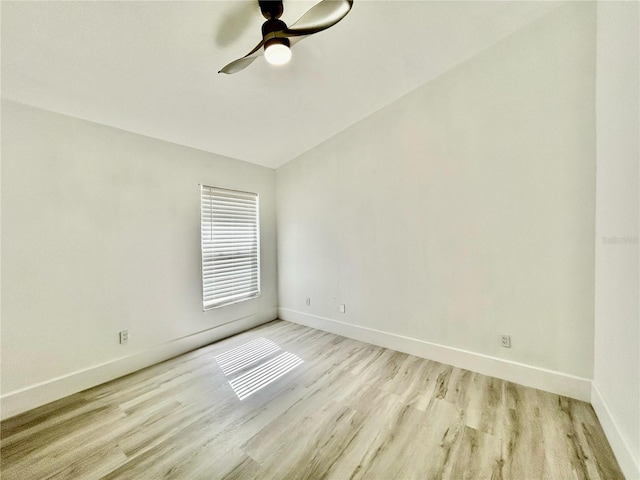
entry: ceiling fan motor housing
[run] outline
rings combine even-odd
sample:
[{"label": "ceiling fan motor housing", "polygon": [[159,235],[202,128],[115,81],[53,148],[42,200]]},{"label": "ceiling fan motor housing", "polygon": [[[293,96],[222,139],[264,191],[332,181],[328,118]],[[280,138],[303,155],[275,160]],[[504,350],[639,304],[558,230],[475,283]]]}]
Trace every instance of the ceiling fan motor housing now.
[{"label": "ceiling fan motor housing", "polygon": [[275,18],[271,18],[264,22],[262,26],[262,34],[264,39],[266,39],[268,34],[273,32],[285,30],[287,26],[284,22],[280,20]]}]

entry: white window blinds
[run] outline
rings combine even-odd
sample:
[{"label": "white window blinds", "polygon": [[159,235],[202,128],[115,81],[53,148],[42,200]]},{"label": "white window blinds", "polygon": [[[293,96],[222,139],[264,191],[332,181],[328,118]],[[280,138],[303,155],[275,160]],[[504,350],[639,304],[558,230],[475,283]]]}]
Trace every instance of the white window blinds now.
[{"label": "white window blinds", "polygon": [[201,186],[201,232],[203,295],[203,309],[207,310],[260,296],[259,247],[258,194],[243,192],[205,186]]}]

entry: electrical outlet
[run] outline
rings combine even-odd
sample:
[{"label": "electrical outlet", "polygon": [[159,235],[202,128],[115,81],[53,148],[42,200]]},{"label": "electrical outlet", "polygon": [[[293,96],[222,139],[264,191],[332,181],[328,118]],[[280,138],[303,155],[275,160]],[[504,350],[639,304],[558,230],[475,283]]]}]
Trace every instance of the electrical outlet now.
[{"label": "electrical outlet", "polygon": [[507,348],[511,348],[511,342],[510,335],[501,335],[501,347]]},{"label": "electrical outlet", "polygon": [[311,298],[306,298],[306,306],[310,306],[311,304]]},{"label": "electrical outlet", "polygon": [[345,313],[346,309],[345,304],[340,304],[340,313]]},{"label": "electrical outlet", "polygon": [[119,332],[119,343],[122,344],[127,344],[129,340],[129,332],[128,330],[124,330]]}]

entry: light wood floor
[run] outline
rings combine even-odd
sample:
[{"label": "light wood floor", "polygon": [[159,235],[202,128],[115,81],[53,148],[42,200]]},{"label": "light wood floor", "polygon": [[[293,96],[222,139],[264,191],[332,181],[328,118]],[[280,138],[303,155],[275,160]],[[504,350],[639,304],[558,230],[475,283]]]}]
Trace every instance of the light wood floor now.
[{"label": "light wood floor", "polygon": [[[585,403],[282,321],[277,321],[2,422],[1,479],[87,479],[211,479],[215,478],[262,479],[331,478],[342,479],[596,479],[615,480],[623,477],[591,406]],[[263,388],[251,395],[251,379]],[[270,378],[283,375],[267,385]]]}]

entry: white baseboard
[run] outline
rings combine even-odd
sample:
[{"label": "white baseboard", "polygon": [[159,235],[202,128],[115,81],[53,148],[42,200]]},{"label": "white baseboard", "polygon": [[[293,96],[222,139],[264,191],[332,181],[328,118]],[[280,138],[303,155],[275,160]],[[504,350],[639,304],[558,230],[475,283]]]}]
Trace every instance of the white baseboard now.
[{"label": "white baseboard", "polygon": [[592,386],[591,403],[597,415],[601,425],[614,452],[621,468],[627,480],[640,480],[640,452],[634,453],[624,435],[622,434],[617,422],[602,395],[594,380]]},{"label": "white baseboard", "polygon": [[322,330],[368,343],[377,345],[494,377],[557,394],[589,402],[591,397],[591,380],[560,372],[502,359],[387,332],[346,323],[285,308],[278,308],[278,314],[280,319]]},{"label": "white baseboard", "polygon": [[37,407],[128,374],[208,344],[273,320],[277,318],[277,310],[275,307],[255,314],[219,325],[206,330],[173,340],[160,345],[100,364],[55,378],[18,390],[6,393],[0,397],[0,419],[6,419]]}]

